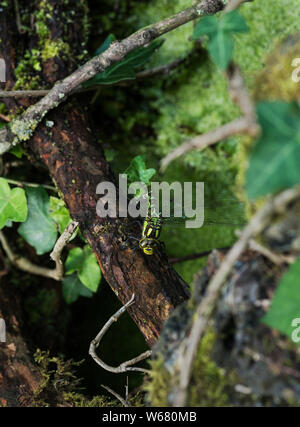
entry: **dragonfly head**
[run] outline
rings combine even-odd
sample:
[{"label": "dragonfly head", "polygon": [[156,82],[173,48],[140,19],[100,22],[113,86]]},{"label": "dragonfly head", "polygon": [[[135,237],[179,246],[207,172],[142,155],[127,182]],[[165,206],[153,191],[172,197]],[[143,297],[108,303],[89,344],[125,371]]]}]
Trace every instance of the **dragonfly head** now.
[{"label": "dragonfly head", "polygon": [[156,245],[157,247],[157,243],[156,239],[148,238],[143,237],[139,242],[139,246],[143,251],[146,255],[153,255]]}]

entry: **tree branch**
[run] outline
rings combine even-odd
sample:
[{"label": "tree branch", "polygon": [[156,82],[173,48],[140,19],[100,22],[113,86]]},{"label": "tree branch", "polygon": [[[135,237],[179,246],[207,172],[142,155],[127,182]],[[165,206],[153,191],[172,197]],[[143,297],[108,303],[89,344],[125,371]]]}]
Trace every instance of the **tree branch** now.
[{"label": "tree branch", "polygon": [[251,99],[245,86],[243,78],[238,67],[232,64],[227,71],[228,84],[228,88],[230,95],[233,100],[239,107],[243,114],[243,117],[234,120],[214,130],[202,135],[198,136],[187,141],[183,144],[172,151],[163,158],[161,162],[161,171],[163,172],[172,161],[179,157],[188,153],[188,152],[196,149],[201,150],[207,147],[225,139],[231,136],[243,133],[255,136],[258,134],[259,128],[256,122],[255,110]]},{"label": "tree branch", "polygon": [[25,112],[18,116],[8,125],[0,130],[0,153],[1,155],[20,142],[29,140],[37,126],[48,112],[59,105],[73,90],[81,84],[90,79],[98,73],[103,71],[114,63],[120,61],[130,52],[151,42],[151,41],[172,30],[204,15],[213,14],[224,8],[224,3],[220,0],[203,0],[195,5],[172,16],[138,31],[121,41],[114,41],[106,51],[90,60],[70,75],[61,81],[57,82],[47,95],[35,104],[29,107]]},{"label": "tree branch", "polygon": [[50,278],[56,280],[61,280],[56,269],[50,269],[38,266],[32,263],[27,259],[14,253],[10,247],[4,233],[0,230],[0,241],[2,245],[4,251],[12,264],[19,269],[28,273],[45,277]]}]

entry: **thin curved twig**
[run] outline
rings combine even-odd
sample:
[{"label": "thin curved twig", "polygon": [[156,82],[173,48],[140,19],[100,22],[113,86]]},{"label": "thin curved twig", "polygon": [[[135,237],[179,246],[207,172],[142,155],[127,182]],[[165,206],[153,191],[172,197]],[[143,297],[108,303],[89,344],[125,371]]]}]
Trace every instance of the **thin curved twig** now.
[{"label": "thin curved twig", "polygon": [[79,223],[76,221],[72,221],[66,228],[56,242],[55,246],[50,254],[50,258],[56,263],[56,270],[55,268],[57,280],[62,280],[64,273],[63,264],[61,260],[61,254],[64,248],[69,240],[72,236],[76,229]]},{"label": "thin curved twig", "polygon": [[232,99],[239,107],[243,114],[243,117],[234,120],[214,130],[199,136],[197,136],[185,142],[165,156],[162,160],[160,169],[162,173],[172,161],[181,156],[184,155],[193,150],[202,150],[205,148],[230,137],[239,134],[248,134],[256,137],[259,131],[259,127],[256,122],[256,116],[254,106],[245,86],[243,77],[237,65],[231,64],[227,71],[228,85],[228,89]]},{"label": "thin curved twig", "polygon": [[151,350],[146,351],[133,359],[126,361],[122,363],[117,367],[113,367],[107,364],[100,359],[96,353],[96,350],[100,343],[100,342],[104,335],[113,323],[117,321],[121,315],[125,312],[128,307],[134,304],[135,295],[133,294],[130,300],[115,313],[106,323],[97,335],[90,343],[89,353],[96,363],[104,369],[110,372],[115,373],[123,373],[129,371],[137,371],[147,373],[150,371],[145,369],[136,367],[132,367],[132,365],[141,361],[147,358],[152,354]]},{"label": "thin curved twig", "polygon": [[3,249],[11,263],[16,267],[21,270],[32,274],[41,276],[53,279],[57,281],[61,281],[63,277],[63,265],[60,257],[63,249],[75,230],[79,223],[72,221],[67,227],[66,229],[58,239],[50,255],[51,259],[56,263],[56,269],[50,269],[36,265],[26,258],[14,253],[9,244],[3,232],[0,230],[0,242],[2,245]]},{"label": "thin curved twig", "polygon": [[114,391],[109,387],[102,384],[101,383],[101,387],[102,387],[110,393],[115,397],[122,403],[124,407],[131,407],[131,406],[128,401],[123,398],[119,394]]}]

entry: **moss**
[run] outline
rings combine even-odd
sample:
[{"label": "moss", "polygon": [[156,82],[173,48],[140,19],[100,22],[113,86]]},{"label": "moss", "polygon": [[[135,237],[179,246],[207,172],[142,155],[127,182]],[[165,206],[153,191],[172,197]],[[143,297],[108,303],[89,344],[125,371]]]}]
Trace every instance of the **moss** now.
[{"label": "moss", "polygon": [[70,53],[70,47],[68,43],[64,43],[62,39],[57,39],[55,40],[46,40],[41,53],[42,59],[44,61],[45,61],[56,56],[59,56],[66,59]]},{"label": "moss", "polygon": [[34,355],[34,359],[38,366],[43,379],[38,388],[32,396],[25,396],[31,406],[43,407],[52,406],[94,406],[98,407],[107,406],[118,406],[117,402],[104,396],[96,396],[91,399],[89,399],[79,392],[81,379],[77,379],[76,370],[83,361],[77,362],[71,359],[65,360],[60,357],[50,356],[49,351],[44,351],[37,349]]},{"label": "moss", "polygon": [[[213,348],[216,338],[214,331],[210,330],[203,338],[198,349],[194,362],[188,394],[187,406],[223,406],[228,405],[229,400],[228,393],[233,387],[236,382],[236,377],[233,373],[229,373],[217,366],[212,357]],[[157,359],[150,362],[151,368],[150,378],[144,385],[144,389],[147,393],[147,397],[151,405],[157,407],[170,405],[170,399],[173,399],[172,394],[176,388],[176,376],[171,374],[165,367],[163,357],[160,355]]]},{"label": "moss", "polygon": [[172,379],[172,376],[165,367],[164,364],[163,357],[161,356],[154,360],[150,361],[151,370],[149,379],[144,385],[144,389],[147,393],[147,397],[153,407],[164,407],[168,406],[168,395],[171,389],[170,383]]},{"label": "moss", "polygon": [[23,90],[35,89],[39,87],[40,83],[40,76],[35,73],[41,71],[40,51],[36,49],[32,49],[27,51],[26,52],[23,59],[19,63],[15,70],[16,81],[14,89],[16,90],[20,89]]},{"label": "moss", "polygon": [[218,366],[216,364],[212,359],[212,354],[214,343],[216,339],[215,333],[213,331],[209,331],[203,338],[198,349],[193,368],[190,385],[188,401],[188,406],[216,406],[216,407],[228,405],[229,399],[227,394],[229,389],[232,389],[235,382],[235,376],[232,372],[230,374]]},{"label": "moss", "polygon": [[294,59],[299,57],[300,45],[300,32],[288,37],[282,42],[278,44],[268,57],[266,61],[266,65],[262,72],[257,76],[255,84],[254,95],[255,99],[262,100],[283,100],[290,101],[299,99],[300,91],[300,84],[292,80],[292,74],[295,69],[291,64]]},{"label": "moss", "polygon": [[[53,18],[54,9],[53,5],[47,1],[41,0],[39,3],[38,10],[34,13],[35,29],[38,39],[36,48],[27,51],[15,70],[16,80],[15,89],[35,89],[41,87],[43,82],[40,76],[42,69],[42,62],[54,57],[58,57],[65,61],[72,61],[70,45],[65,41],[63,37],[53,38],[49,29],[49,20]],[[87,41],[89,28],[87,14],[87,6],[82,3],[79,7],[82,12],[84,39],[82,46],[82,51],[76,58],[77,61],[82,60],[86,57],[87,52],[84,48]],[[63,33],[67,33],[67,22],[70,22],[72,11],[70,13],[62,12],[63,15],[61,25],[64,28]]]}]

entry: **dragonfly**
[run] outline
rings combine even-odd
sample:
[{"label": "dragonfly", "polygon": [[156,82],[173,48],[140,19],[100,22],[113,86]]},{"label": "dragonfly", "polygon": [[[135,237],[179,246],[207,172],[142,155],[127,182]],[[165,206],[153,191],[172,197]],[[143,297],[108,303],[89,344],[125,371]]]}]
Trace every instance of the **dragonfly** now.
[{"label": "dragonfly", "polygon": [[[187,220],[191,220],[194,218],[189,218],[185,216],[179,217],[163,217],[160,213],[158,214],[153,211],[151,204],[149,204],[147,216],[144,218],[141,224],[141,235],[139,239],[132,236],[128,236],[138,241],[138,246],[146,255],[150,256],[157,252],[164,244],[159,240],[163,226],[184,227]],[[205,204],[204,209],[204,223],[202,227],[213,226],[221,226],[240,227],[245,224],[244,215],[244,210],[245,208],[243,203],[232,198],[225,199],[216,199],[214,203]]]}]

